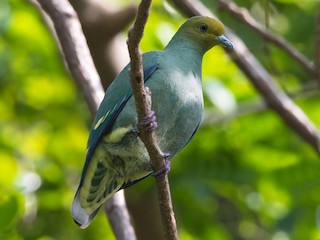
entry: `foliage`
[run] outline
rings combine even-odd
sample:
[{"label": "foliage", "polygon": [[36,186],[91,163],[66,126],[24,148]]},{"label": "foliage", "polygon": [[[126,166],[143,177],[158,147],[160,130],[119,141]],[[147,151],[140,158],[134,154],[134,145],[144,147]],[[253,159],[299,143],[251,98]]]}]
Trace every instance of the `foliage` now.
[{"label": "foliage", "polygon": [[[114,239],[104,214],[100,213],[88,229],[80,230],[73,222],[69,211],[75,188],[80,176],[91,118],[82,96],[66,71],[55,43],[37,10],[28,3],[20,0],[2,1],[0,5],[0,170],[0,239]],[[320,237],[317,227],[317,211],[320,200],[319,184],[320,166],[316,153],[282,122],[274,112],[266,110],[214,124],[203,126],[193,140],[173,161],[170,177],[173,198],[181,239],[315,239]],[[213,110],[217,114],[227,114],[239,109],[243,104],[261,102],[260,97],[242,73],[218,47],[205,55],[203,70],[206,113]],[[314,56],[315,28],[314,20],[316,1],[307,1],[303,4],[299,1],[272,1],[269,16],[271,30],[283,36],[311,60]],[[268,69],[282,88],[291,93],[300,93],[304,87],[313,83],[309,76],[284,53],[264,41],[247,27],[234,20],[224,12],[219,16],[243,38],[253,52]],[[163,5],[162,1],[155,1],[142,44],[143,51],[163,48],[184,19],[167,4]],[[320,125],[320,109],[319,96],[311,96],[297,101],[314,123]],[[129,191],[130,196],[138,199],[152,189],[151,179],[140,183]],[[263,1],[246,1],[245,5],[254,16],[259,9],[263,12]]]}]

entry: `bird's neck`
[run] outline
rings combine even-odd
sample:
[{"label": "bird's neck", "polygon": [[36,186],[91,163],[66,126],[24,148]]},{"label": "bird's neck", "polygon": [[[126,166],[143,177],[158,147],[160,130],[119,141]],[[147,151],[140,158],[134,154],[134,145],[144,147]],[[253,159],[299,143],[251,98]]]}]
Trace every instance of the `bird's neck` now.
[{"label": "bird's neck", "polygon": [[204,52],[195,45],[183,39],[173,38],[166,47],[163,51],[166,53],[165,55],[167,58],[168,63],[184,72],[186,76],[190,74],[195,78],[201,87],[202,64],[202,60]]},{"label": "bird's neck", "polygon": [[189,56],[196,57],[202,60],[203,55],[207,51],[199,44],[198,44],[191,39],[176,34],[170,41],[164,50],[177,52],[179,54],[184,55],[187,57]]},{"label": "bird's neck", "polygon": [[188,69],[188,71],[192,71],[195,76],[201,81],[201,77],[202,59],[205,52],[201,48],[201,46],[199,46],[193,42],[185,38],[181,37],[178,36],[180,35],[175,35],[168,44],[163,51],[167,52],[171,59],[171,61],[174,61],[177,66],[181,66],[182,69]]}]

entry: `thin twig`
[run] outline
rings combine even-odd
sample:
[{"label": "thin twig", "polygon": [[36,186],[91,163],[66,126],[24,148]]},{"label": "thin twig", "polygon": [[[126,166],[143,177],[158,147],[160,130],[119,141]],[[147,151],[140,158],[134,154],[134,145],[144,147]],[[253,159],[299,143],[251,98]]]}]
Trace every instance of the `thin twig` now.
[{"label": "thin twig", "polygon": [[[70,72],[81,90],[83,91],[86,101],[92,114],[95,114],[103,97],[104,93],[99,76],[98,75],[95,68],[76,13],[70,4],[67,0],[53,0],[49,1],[43,0],[38,0],[39,3],[42,9],[48,14],[52,21],[63,53]],[[119,191],[110,199],[108,201],[107,205],[108,217],[111,223],[116,221],[118,228],[113,228],[116,238],[122,240],[134,240],[136,239],[134,231],[130,221],[128,211],[125,204],[123,191]],[[117,202],[121,202],[123,204],[117,204]]]},{"label": "thin twig", "polygon": [[[241,39],[228,28],[227,27],[226,35],[234,44],[237,50],[232,53],[231,58],[244,73],[264,98],[266,102],[273,110],[277,112],[287,125],[289,126],[316,150],[317,153],[320,153],[320,135],[317,128],[300,108],[275,84],[270,75],[250,51]],[[194,0],[172,0],[179,10],[188,8],[188,16],[199,15],[204,14],[197,10],[206,8],[204,7],[201,2]],[[212,13],[208,14],[209,10],[206,9],[206,15],[213,17],[215,17]]]},{"label": "thin twig", "polygon": [[[143,121],[144,118],[150,114],[151,110],[151,92],[144,87],[144,82],[141,51],[139,45],[143,35],[144,29],[148,17],[152,0],[142,0],[139,6],[136,20],[128,35],[128,48],[131,60],[130,67],[130,75],[131,83],[135,99],[139,123]],[[171,240],[178,239],[176,224],[171,200],[171,196],[167,174],[156,178],[156,182],[158,191],[158,196],[161,215],[166,238]],[[165,166],[165,162],[164,155],[158,145],[154,132],[150,131],[140,123],[141,127],[140,138],[144,143],[149,153],[153,170],[156,172]]]},{"label": "thin twig", "polygon": [[240,8],[235,4],[231,2],[227,2],[224,0],[218,0],[220,10],[221,9],[226,10],[232,14],[236,18],[242,22],[261,35],[265,39],[270,42],[271,42],[280,48],[300,64],[301,66],[310,76],[315,77],[317,76],[317,72],[316,72],[314,67],[306,57],[300,52],[290,44],[290,43],[280,36],[276,35],[271,32],[267,30],[253,18],[250,14],[246,8]]}]

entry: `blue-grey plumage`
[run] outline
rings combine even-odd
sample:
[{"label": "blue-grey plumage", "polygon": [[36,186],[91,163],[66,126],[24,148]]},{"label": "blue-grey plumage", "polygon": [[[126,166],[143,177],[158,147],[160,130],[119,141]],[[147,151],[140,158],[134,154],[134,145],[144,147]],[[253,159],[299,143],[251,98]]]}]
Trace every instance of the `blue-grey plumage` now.
[{"label": "blue-grey plumage", "polygon": [[[143,63],[145,86],[152,90],[152,109],[156,113],[158,127],[155,132],[159,145],[162,151],[170,154],[168,161],[183,148],[190,140],[198,128],[202,117],[203,103],[201,80],[202,55],[213,46],[220,44],[230,49],[234,49],[232,43],[223,35],[224,29],[222,23],[217,20],[206,17],[197,16],[190,19],[183,24],[164,50],[151,52],[143,54]],[[139,130],[137,124],[137,117],[134,99],[132,93],[129,76],[129,64],[115,79],[109,87],[96,115],[89,137],[85,164],[78,189],[72,205],[72,214],[75,221],[83,228],[88,226],[102,204],[117,191],[150,175],[152,171],[148,152],[139,138]]]}]

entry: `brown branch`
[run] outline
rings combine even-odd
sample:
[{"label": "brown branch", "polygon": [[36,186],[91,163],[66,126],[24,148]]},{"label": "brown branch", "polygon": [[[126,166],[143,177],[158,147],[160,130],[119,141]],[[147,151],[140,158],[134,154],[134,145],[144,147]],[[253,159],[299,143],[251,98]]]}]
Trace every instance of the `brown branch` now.
[{"label": "brown branch", "polygon": [[119,9],[99,0],[69,0],[69,1],[77,13],[82,26],[86,29],[85,32],[91,32],[88,34],[94,34],[98,37],[99,41],[106,42],[116,34],[122,32],[127,25],[133,20],[136,14],[136,6],[132,5],[125,7]]},{"label": "brown branch", "polygon": [[234,57],[233,60],[248,77],[257,90],[259,91],[264,98],[266,102],[272,109],[276,111],[283,120],[306,141],[312,146],[313,146],[318,153],[320,153],[320,136],[318,131],[316,127],[299,107],[276,85],[269,74],[252,54],[248,50],[242,41],[237,43],[237,53]]},{"label": "brown branch", "polygon": [[[84,95],[87,103],[92,114],[95,114],[103,97],[104,93],[100,80],[95,68],[78,19],[77,15],[67,0],[53,0],[49,1],[43,0],[37,0],[43,10],[48,14],[52,21],[63,53],[70,72]],[[119,191],[112,198],[108,200],[107,206],[108,216],[111,223],[116,221],[118,227],[113,229],[117,239],[126,240],[132,240],[136,239],[133,228],[131,225],[128,212],[125,204],[123,191]],[[122,200],[122,204],[118,204],[116,203]]]},{"label": "brown branch", "polygon": [[134,229],[131,224],[130,219],[129,213],[127,209],[124,192],[122,189],[121,191],[119,191],[110,198],[109,198],[105,204],[105,211],[112,229],[115,234],[117,240],[137,240]]},{"label": "brown branch", "polygon": [[218,8],[225,10],[229,12],[237,19],[244,23],[259,34],[266,40],[273,43],[280,48],[300,64],[305,71],[313,77],[317,77],[317,73],[315,68],[305,56],[290,44],[290,43],[280,36],[278,36],[267,30],[252,17],[246,8],[240,8],[232,2],[227,2],[224,0],[218,0]]},{"label": "brown branch", "polygon": [[[94,114],[102,99],[104,94],[103,90],[104,89],[99,89],[100,82],[99,76],[94,69],[94,67],[90,53],[87,47],[86,41],[82,33],[81,26],[73,9],[68,2],[64,0],[58,1],[50,1],[38,0],[39,3],[44,11],[48,14],[54,25],[55,32],[67,64],[71,74],[81,88],[82,85],[88,91],[84,91],[85,99],[89,106],[90,111]],[[98,88],[98,91],[93,91]],[[72,57],[77,56],[76,59]]]},{"label": "brown branch", "polygon": [[[236,47],[236,51],[230,55],[233,60],[244,73],[264,98],[266,102],[284,121],[289,126],[316,150],[316,152],[320,153],[320,135],[318,130],[316,127],[299,107],[276,85],[269,74],[249,50],[240,38],[229,29],[227,28],[226,34]],[[179,10],[188,8],[188,16],[199,15],[203,13],[197,10],[205,8],[199,1],[193,0],[183,1],[185,0],[172,0]],[[205,10],[208,16],[215,17],[212,13],[208,14],[209,10]]]},{"label": "brown branch", "polygon": [[[142,65],[142,57],[139,45],[143,35],[144,29],[148,17],[152,0],[142,0],[139,6],[136,20],[128,35],[128,48],[131,60],[130,67],[130,76],[133,92],[135,99],[139,123],[143,122],[143,119],[151,113],[151,92],[144,87],[144,79]],[[171,240],[178,239],[176,224],[171,200],[171,196],[168,179],[166,174],[156,178],[156,182],[158,191],[158,197],[161,215],[166,238]],[[149,153],[153,170],[155,173],[165,166],[165,160],[164,155],[158,145],[154,132],[149,130],[142,124],[139,125],[141,126],[140,138],[144,143]]]},{"label": "brown branch", "polygon": [[132,5],[120,8],[114,7],[109,3],[99,0],[69,0],[77,13],[83,29],[96,68],[102,80],[103,85],[106,89],[119,72],[126,66],[129,61],[129,55],[127,50],[125,47],[126,41],[126,37],[123,33],[123,30],[132,22],[136,15],[137,7]]}]

